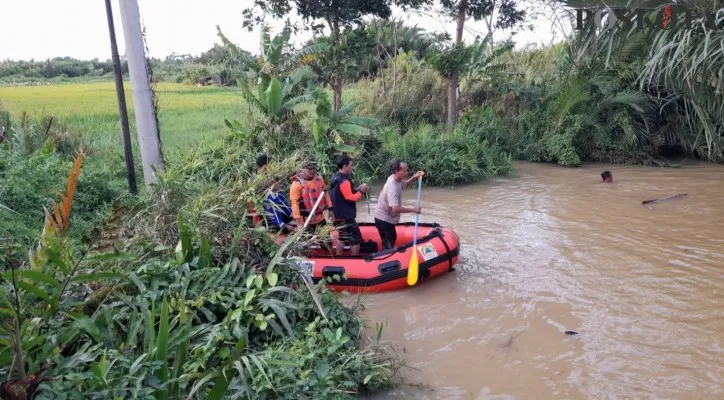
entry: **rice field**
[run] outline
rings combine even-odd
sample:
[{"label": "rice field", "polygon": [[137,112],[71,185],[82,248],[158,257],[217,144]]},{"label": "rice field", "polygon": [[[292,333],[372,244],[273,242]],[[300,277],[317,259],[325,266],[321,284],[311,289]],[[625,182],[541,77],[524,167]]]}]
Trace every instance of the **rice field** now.
[{"label": "rice field", "polygon": [[[10,86],[0,87],[0,104],[17,119],[24,111],[33,117],[53,116],[66,125],[69,131],[83,136],[87,143],[107,149],[122,149],[119,113],[114,82],[35,86]],[[165,152],[174,152],[209,138],[223,134],[227,129],[223,122],[225,118],[244,121],[249,111],[237,88],[199,87],[182,84],[159,82],[155,88],[158,104],[159,127]],[[124,83],[133,141],[136,137],[132,94],[129,81]]]}]

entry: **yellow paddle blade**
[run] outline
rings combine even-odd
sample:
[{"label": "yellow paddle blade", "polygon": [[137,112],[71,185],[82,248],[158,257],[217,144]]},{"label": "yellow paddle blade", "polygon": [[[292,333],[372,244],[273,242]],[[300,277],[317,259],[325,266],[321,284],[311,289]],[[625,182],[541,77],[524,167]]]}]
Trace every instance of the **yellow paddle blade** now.
[{"label": "yellow paddle blade", "polygon": [[408,285],[411,286],[415,285],[418,279],[419,267],[417,255],[417,249],[413,246],[413,251],[408,268],[407,281]]}]

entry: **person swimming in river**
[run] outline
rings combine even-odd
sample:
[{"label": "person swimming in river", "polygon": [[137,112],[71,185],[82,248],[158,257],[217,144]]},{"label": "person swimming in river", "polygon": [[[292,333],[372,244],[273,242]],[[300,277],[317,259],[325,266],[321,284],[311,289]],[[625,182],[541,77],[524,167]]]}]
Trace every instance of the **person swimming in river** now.
[{"label": "person swimming in river", "polygon": [[601,175],[603,181],[601,182],[604,183],[612,183],[613,179],[612,177],[612,173],[609,171],[604,171]]}]

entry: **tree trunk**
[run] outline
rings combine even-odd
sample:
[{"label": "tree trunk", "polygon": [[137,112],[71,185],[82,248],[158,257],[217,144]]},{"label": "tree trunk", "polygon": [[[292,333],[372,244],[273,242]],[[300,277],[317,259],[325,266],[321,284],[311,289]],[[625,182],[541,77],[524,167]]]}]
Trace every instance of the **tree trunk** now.
[{"label": "tree trunk", "polygon": [[460,44],[462,41],[463,32],[465,19],[466,19],[467,4],[467,0],[461,0],[458,10],[457,17],[456,44]]},{"label": "tree trunk", "polygon": [[334,110],[335,112],[339,111],[341,107],[342,97],[342,87],[343,87],[341,78],[336,78],[333,84],[334,102]]},{"label": "tree trunk", "polygon": [[457,90],[458,78],[457,74],[453,74],[449,79],[448,84],[448,102],[447,106],[448,110],[447,127],[448,132],[453,132],[456,123],[457,113]]},{"label": "tree trunk", "polygon": [[[457,119],[457,94],[459,79],[458,74],[454,74],[450,76],[448,83],[448,110],[447,127],[449,132],[453,132]],[[462,38],[467,7],[467,0],[461,0],[458,10],[457,17],[457,24],[455,45],[458,45],[462,43]]]},{"label": "tree trunk", "polygon": [[491,15],[485,18],[484,19],[485,22],[488,30],[488,32],[485,37],[485,40],[489,40],[489,46],[487,46],[488,49],[492,49],[492,46],[494,42],[494,31],[493,18],[493,14],[491,14]]},{"label": "tree trunk", "polygon": [[[342,40],[340,28],[338,20],[330,16],[328,19],[328,23],[330,27],[330,35],[333,45],[337,48],[333,50],[333,68],[339,68],[342,64],[342,60],[338,59],[338,57],[343,57],[338,50],[342,44]],[[341,71],[333,71],[331,82],[331,86],[333,91],[333,108],[336,113],[341,108],[342,96],[342,86],[343,79]]]}]

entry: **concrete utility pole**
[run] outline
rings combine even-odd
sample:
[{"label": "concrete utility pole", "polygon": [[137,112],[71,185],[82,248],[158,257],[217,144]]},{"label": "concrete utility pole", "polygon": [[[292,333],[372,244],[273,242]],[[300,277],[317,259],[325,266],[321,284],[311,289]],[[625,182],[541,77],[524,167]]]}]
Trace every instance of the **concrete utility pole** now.
[{"label": "concrete utility pole", "polygon": [[163,169],[163,161],[161,153],[161,144],[156,120],[146,62],[143,39],[140,22],[140,15],[137,0],[119,0],[122,23],[126,48],[126,54],[131,82],[137,129],[145,182],[147,186],[157,181],[153,169],[154,167],[159,174]]},{"label": "concrete utility pole", "polygon": [[127,170],[127,178],[130,192],[135,195],[137,192],[137,186],[129,126],[127,109],[124,88],[122,78],[122,71],[117,46],[112,9],[110,0],[105,0],[106,11],[110,37],[113,64],[118,103],[121,120],[121,127],[124,144],[125,158]]}]

